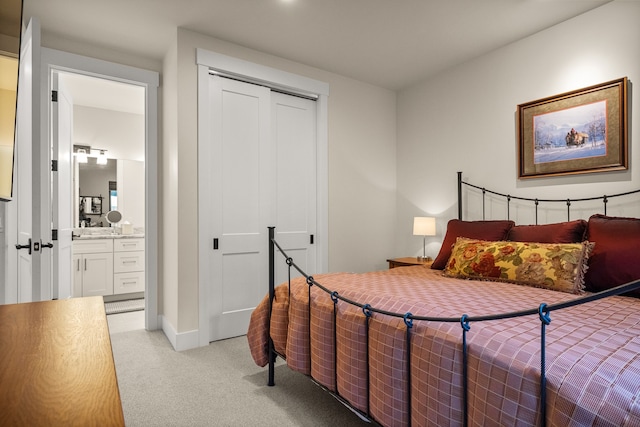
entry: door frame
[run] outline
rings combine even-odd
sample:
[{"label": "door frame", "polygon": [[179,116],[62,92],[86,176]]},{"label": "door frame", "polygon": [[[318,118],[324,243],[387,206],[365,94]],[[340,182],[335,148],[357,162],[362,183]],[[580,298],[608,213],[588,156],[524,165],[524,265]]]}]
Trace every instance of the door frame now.
[{"label": "door frame", "polygon": [[[200,163],[209,158],[209,147],[207,143],[210,139],[209,131],[206,125],[210,112],[208,98],[210,81],[209,76],[212,71],[246,81],[293,93],[317,98],[317,199],[317,223],[316,274],[328,271],[328,106],[329,84],[321,81],[199,48],[196,51],[196,62],[198,66],[198,179],[201,183],[207,165]],[[207,254],[209,246],[209,221],[207,221],[207,207],[204,203],[204,195],[200,192],[203,186],[199,184],[198,205],[198,230],[199,240],[198,244],[199,260],[198,282],[199,288],[199,319],[198,338],[200,347],[209,345],[209,291],[206,278]]]},{"label": "door frame", "polygon": [[[158,166],[158,96],[159,76],[157,72],[142,69],[47,48],[41,48],[41,81],[42,99],[48,102],[41,102],[42,127],[48,131],[41,133],[41,151],[49,158],[47,164],[51,162],[50,146],[51,118],[49,95],[51,91],[51,76],[54,71],[82,74],[112,80],[144,87],[146,107],[145,118],[145,280],[145,329],[154,330],[159,328],[158,305]],[[46,209],[51,213],[51,198],[48,197]]]},{"label": "door frame", "polygon": [[[59,80],[59,74],[52,73],[51,78],[52,89],[58,93],[57,102],[51,102],[51,113],[49,125],[51,130],[51,153],[57,160],[57,173],[52,175],[51,179],[53,195],[57,193],[58,197],[52,200],[51,220],[52,227],[58,230],[58,239],[51,249],[52,253],[52,267],[51,271],[52,299],[59,299],[69,298],[73,295],[72,286],[72,260],[73,256],[72,241],[73,216],[71,211],[67,217],[61,216],[60,212],[65,212],[61,207],[63,201],[68,202],[67,207],[71,209],[73,190],[72,178],[74,170],[72,158],[73,134],[73,100],[69,98],[69,94],[65,87],[64,82]],[[60,136],[63,120],[68,130],[67,138],[61,140]],[[66,267],[62,264],[68,261]]]}]

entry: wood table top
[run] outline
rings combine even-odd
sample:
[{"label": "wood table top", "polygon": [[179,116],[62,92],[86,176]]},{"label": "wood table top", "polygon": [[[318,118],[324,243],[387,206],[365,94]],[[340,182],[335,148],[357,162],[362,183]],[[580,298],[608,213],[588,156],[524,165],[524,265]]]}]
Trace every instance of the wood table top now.
[{"label": "wood table top", "polygon": [[104,305],[102,297],[90,297],[18,304],[0,305],[0,425],[21,425],[38,426],[43,425],[124,426],[124,419],[116,375]]}]

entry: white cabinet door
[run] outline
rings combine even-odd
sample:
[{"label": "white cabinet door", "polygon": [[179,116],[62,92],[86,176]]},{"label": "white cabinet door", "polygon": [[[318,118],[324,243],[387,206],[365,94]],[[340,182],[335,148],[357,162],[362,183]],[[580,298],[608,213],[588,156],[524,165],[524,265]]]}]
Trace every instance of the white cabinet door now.
[{"label": "white cabinet door", "polygon": [[83,297],[82,285],[83,277],[83,268],[82,255],[78,254],[74,254],[72,257],[72,297]]},{"label": "white cabinet door", "polygon": [[82,264],[83,276],[82,280],[83,286],[83,297],[92,296],[113,295],[113,252],[108,253],[91,253],[82,255]]}]

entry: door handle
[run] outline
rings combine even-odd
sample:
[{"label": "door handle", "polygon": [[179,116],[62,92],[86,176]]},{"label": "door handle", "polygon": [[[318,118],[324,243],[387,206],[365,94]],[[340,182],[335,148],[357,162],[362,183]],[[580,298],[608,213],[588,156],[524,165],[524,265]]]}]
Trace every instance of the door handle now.
[{"label": "door handle", "polygon": [[24,249],[28,249],[28,253],[31,254],[32,252],[31,238],[28,239],[28,243],[27,245],[23,245],[17,244],[15,246],[17,250]]},{"label": "door handle", "polygon": [[51,242],[44,244],[41,240],[40,244],[41,248],[53,248],[53,243]]}]

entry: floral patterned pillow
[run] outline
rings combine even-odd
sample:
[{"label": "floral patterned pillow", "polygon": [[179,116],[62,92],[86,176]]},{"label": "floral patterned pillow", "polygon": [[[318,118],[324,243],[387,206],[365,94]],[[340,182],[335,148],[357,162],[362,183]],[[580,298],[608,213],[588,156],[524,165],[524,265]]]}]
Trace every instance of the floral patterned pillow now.
[{"label": "floral patterned pillow", "polygon": [[509,282],[576,294],[582,293],[584,289],[584,276],[587,266],[587,260],[594,244],[586,241],[581,243],[538,243],[503,241],[484,241],[459,237],[456,241],[446,267],[444,274],[451,277]]}]

